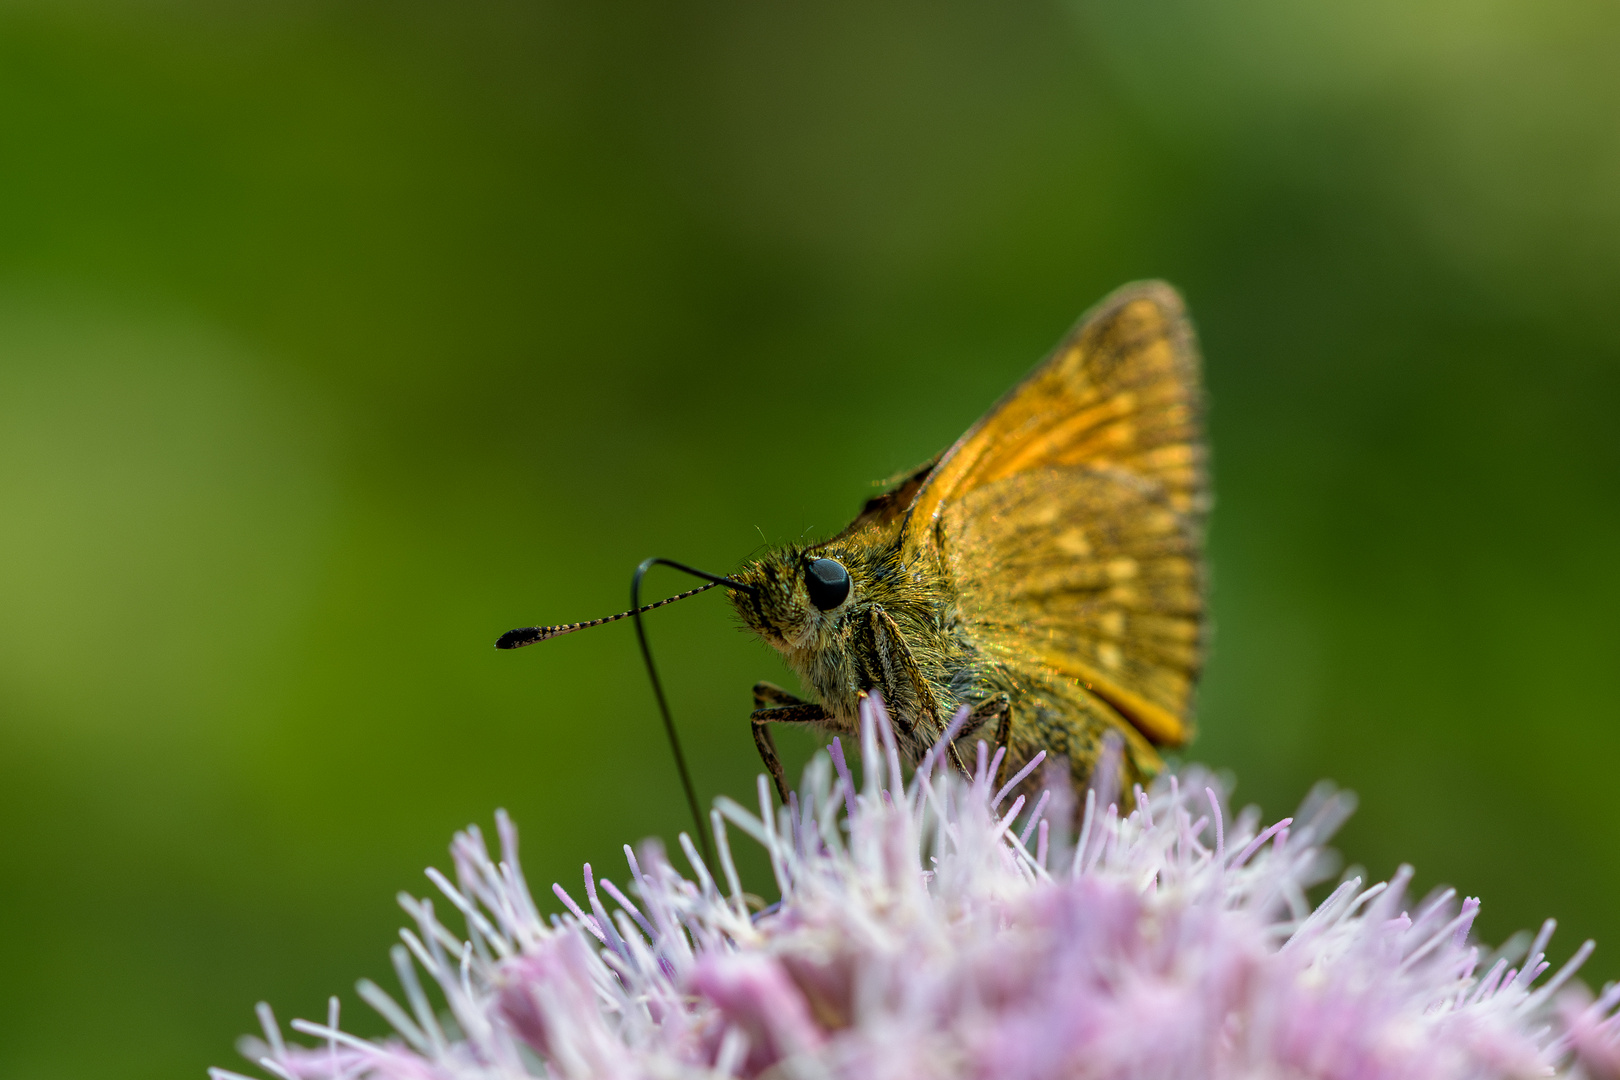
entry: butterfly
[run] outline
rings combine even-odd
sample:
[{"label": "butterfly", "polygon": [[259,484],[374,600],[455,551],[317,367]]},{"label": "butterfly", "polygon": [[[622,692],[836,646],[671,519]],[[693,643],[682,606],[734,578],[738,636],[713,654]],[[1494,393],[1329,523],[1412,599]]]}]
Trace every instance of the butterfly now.
[{"label": "butterfly", "polygon": [[[781,546],[725,577],[661,559],[644,561],[633,580],[631,611],[588,622],[513,630],[496,644],[510,649],[633,615],[694,818],[703,823],[641,626],[641,613],[723,584],[744,625],[779,652],[815,700],[804,700],[769,682],[756,683],[750,723],[756,747],[784,803],[789,787],[771,733],[775,724],[807,724],[833,734],[857,734],[861,699],[881,694],[903,755],[915,765],[965,710],[950,756],[988,734],[1001,751],[1001,777],[1042,753],[1067,762],[1077,784],[1089,783],[1110,742],[1118,746],[1116,784],[1145,780],[1163,767],[1159,749],[1182,746],[1193,734],[1193,706],[1206,635],[1203,533],[1210,502],[1199,353],[1180,295],[1162,281],[1125,285],[1088,312],[1049,356],[950,447],[865,504],[849,527],[825,542]],[[640,577],[658,562],[708,580],[702,587],[644,606],[638,604]]]},{"label": "butterfly", "polygon": [[767,682],[755,685],[751,727],[759,752],[784,801],[788,787],[770,732],[779,723],[810,724],[834,733],[855,733],[861,696],[880,692],[903,755],[916,764],[963,707],[969,712],[958,742],[994,732],[1003,771],[1018,769],[1040,751],[1068,762],[1076,782],[1087,783],[1111,733],[1122,742],[1119,782],[1144,780],[1163,766],[1157,749],[1182,746],[1193,734],[1193,701],[1206,631],[1202,543],[1209,498],[1199,355],[1181,298],[1169,285],[1151,282],[1124,286],[1088,312],[1050,355],[947,450],[868,503],[846,530],[821,543],[780,547],[734,573],[731,600],[745,625],[779,652],[816,700],[802,700]]}]

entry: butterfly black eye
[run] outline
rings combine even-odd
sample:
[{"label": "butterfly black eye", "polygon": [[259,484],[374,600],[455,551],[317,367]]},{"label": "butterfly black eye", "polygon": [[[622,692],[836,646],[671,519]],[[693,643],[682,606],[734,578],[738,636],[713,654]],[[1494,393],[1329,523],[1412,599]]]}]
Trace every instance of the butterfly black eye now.
[{"label": "butterfly black eye", "polygon": [[810,599],[820,611],[828,611],[838,607],[849,595],[851,584],[848,572],[842,564],[835,560],[827,558],[819,558],[808,563],[805,568],[805,581]]}]

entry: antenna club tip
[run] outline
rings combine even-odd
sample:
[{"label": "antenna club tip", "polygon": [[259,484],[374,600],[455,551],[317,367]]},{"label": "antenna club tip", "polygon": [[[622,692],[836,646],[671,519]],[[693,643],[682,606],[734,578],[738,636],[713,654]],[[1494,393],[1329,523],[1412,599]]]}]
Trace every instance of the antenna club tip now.
[{"label": "antenna club tip", "polygon": [[496,649],[507,650],[519,648],[546,639],[545,628],[539,627],[525,627],[512,630],[502,634],[495,644]]}]

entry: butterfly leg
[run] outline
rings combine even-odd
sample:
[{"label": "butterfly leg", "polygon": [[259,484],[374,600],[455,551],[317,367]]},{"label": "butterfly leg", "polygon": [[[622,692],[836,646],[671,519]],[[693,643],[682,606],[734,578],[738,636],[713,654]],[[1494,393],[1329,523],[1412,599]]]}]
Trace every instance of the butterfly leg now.
[{"label": "butterfly leg", "polygon": [[769,706],[793,706],[806,704],[805,700],[768,681],[760,681],[753,686],[752,693],[756,709],[763,709]]},{"label": "butterfly leg", "polygon": [[1012,716],[1010,705],[1001,712],[997,730],[997,746],[1001,753],[1001,758],[995,782],[998,791],[1004,783],[1008,768],[1008,760],[1010,756],[1010,740]]},{"label": "butterfly leg", "polygon": [[768,682],[759,682],[752,688],[756,708],[750,716],[755,743],[762,760],[771,776],[782,804],[788,802],[788,789],[784,772],[767,725],[782,722],[824,722],[829,718],[822,706],[807,702]]},{"label": "butterfly leg", "polygon": [[1010,740],[1012,716],[1010,697],[1005,693],[998,693],[977,703],[970,712],[959,739],[970,737],[992,719],[997,721],[995,746],[1003,752],[995,781],[997,789],[1004,783],[1010,751]]},{"label": "butterfly leg", "polygon": [[870,609],[870,630],[879,666],[878,676],[885,706],[898,736],[912,751],[920,740],[925,747],[941,729],[934,697],[896,623],[880,605],[873,604]]}]

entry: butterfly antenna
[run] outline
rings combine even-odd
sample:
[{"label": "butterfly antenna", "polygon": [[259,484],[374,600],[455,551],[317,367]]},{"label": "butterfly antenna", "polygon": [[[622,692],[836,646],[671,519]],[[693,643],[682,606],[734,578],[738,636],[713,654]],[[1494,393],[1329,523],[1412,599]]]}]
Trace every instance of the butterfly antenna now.
[{"label": "butterfly antenna", "polygon": [[[515,649],[581,630],[617,621],[629,617],[634,619],[640,647],[703,853],[705,863],[714,863],[710,840],[669,707],[653,659],[641,617],[643,613],[721,586],[754,594],[756,590],[752,586],[724,577],[710,574],[671,560],[655,557],[643,561],[634,572],[631,588],[631,609],[612,616],[570,624],[517,628],[502,635],[495,644],[498,649]],[[639,594],[642,580],[647,571],[655,565],[663,565],[705,580],[706,585],[645,605],[640,605]]]},{"label": "butterfly antenna", "polygon": [[[611,623],[682,600],[706,591],[726,582],[722,581],[713,581],[694,589],[642,606],[637,610],[632,610],[601,618],[568,624],[524,627],[511,630],[501,635],[495,644],[497,649],[508,650],[524,647],[581,630]],[[735,587],[748,588],[737,583]]]}]

